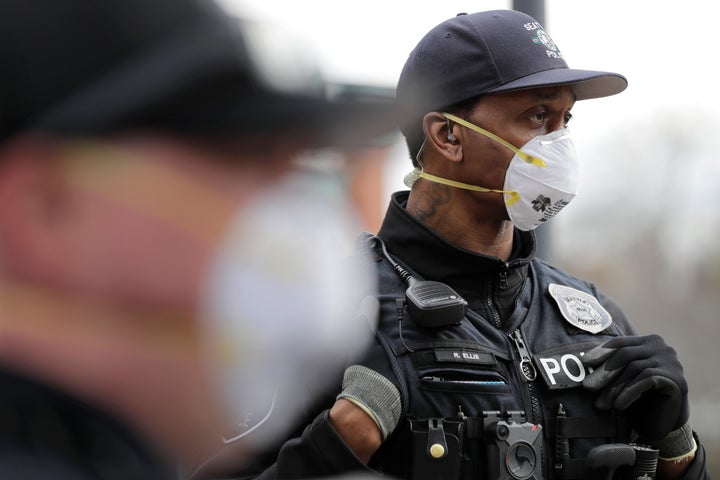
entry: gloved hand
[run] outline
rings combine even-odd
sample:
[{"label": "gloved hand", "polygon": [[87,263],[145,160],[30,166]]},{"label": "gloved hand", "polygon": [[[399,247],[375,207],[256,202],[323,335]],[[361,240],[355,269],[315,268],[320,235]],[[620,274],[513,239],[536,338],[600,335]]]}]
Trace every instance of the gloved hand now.
[{"label": "gloved hand", "polygon": [[336,398],[349,400],[364,411],[374,420],[381,432],[383,441],[394,431],[399,422],[401,414],[401,399],[399,391],[392,382],[382,375],[372,369],[358,365],[352,365],[346,369],[343,379],[342,391]]},{"label": "gloved hand", "polygon": [[596,369],[582,381],[585,388],[599,393],[594,406],[601,409],[615,409],[627,412],[632,426],[640,436],[650,441],[663,439],[672,432],[685,426],[689,419],[688,386],[683,374],[683,369],[674,350],[658,335],[638,336],[617,337],[587,352],[582,358],[583,364]]}]

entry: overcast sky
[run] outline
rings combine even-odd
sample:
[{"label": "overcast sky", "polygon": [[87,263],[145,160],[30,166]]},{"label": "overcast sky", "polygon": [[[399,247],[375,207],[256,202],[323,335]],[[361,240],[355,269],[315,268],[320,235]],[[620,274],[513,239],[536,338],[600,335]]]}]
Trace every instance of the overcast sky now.
[{"label": "overcast sky", "polygon": [[[703,90],[714,88],[712,76],[718,41],[716,21],[720,6],[712,0],[665,1],[661,0],[605,0],[598,2],[579,0],[546,0],[546,28],[565,55],[571,67],[614,70],[629,76],[631,89],[624,95],[623,103],[654,100],[665,105],[682,102],[680,97],[687,93],[695,103],[702,100]],[[512,7],[512,1],[496,0],[447,0],[442,2],[423,0],[365,0],[358,2],[334,0],[222,0],[225,5],[241,13],[263,16],[304,36],[312,43],[327,73],[333,78],[390,85],[394,85],[407,55],[423,34],[440,22],[458,13]]]}]

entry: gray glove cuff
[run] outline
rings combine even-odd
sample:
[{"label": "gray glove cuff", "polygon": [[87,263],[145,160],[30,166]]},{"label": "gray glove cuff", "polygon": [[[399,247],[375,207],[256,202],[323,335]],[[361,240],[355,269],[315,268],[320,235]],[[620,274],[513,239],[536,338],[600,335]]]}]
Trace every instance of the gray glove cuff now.
[{"label": "gray glove cuff", "polygon": [[383,441],[393,432],[398,425],[401,413],[401,402],[400,393],[392,382],[380,374],[366,367],[358,365],[352,365],[345,370],[342,386],[343,390],[336,399],[347,399],[362,409],[374,420],[381,432]]},{"label": "gray glove cuff", "polygon": [[659,450],[659,457],[664,460],[674,460],[695,452],[697,447],[693,435],[692,429],[689,423],[671,432],[665,437],[659,440],[655,440],[648,442],[652,447]]}]

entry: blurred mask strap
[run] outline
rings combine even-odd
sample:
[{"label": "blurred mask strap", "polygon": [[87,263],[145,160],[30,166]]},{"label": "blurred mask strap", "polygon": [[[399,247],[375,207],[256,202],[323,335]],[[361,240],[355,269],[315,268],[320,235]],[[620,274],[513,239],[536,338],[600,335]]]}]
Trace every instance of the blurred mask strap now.
[{"label": "blurred mask strap", "polygon": [[[219,233],[213,225],[220,223],[214,216],[234,211],[235,203],[180,169],[171,168],[160,161],[151,161],[149,155],[111,144],[89,140],[81,140],[69,143],[64,149],[63,156],[67,162],[68,177],[74,186],[83,190],[120,203],[133,210],[173,224],[200,239],[203,243],[214,242]],[[177,209],[177,198],[186,199],[185,209]],[[189,210],[201,210],[203,215],[189,215]],[[112,177],[114,181],[97,181],[104,177]]]}]

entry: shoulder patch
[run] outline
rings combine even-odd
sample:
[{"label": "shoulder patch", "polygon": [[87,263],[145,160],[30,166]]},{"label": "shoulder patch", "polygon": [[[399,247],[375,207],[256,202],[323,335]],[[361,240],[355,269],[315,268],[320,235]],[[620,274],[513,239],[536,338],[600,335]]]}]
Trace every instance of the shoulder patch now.
[{"label": "shoulder patch", "polygon": [[612,317],[607,311],[599,302],[597,298],[589,294],[570,287],[554,284],[550,284],[548,290],[550,294],[556,302],[563,316],[571,325],[588,332],[595,334],[605,329],[611,325],[612,321]]}]

